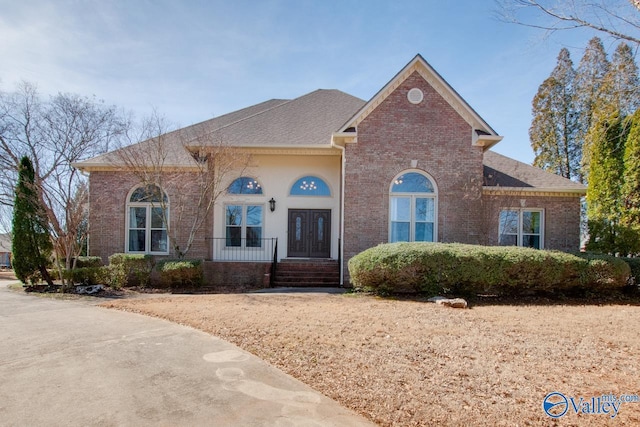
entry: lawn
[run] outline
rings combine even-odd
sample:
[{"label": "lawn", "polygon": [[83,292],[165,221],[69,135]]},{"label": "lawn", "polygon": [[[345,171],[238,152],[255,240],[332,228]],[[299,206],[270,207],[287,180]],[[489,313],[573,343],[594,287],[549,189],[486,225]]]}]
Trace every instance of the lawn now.
[{"label": "lawn", "polygon": [[382,426],[463,425],[640,425],[640,403],[622,403],[614,420],[608,415],[575,414],[572,408],[556,422],[544,413],[541,403],[548,393],[558,391],[569,397],[590,399],[607,394],[640,394],[640,307],[621,303],[613,305],[567,305],[481,304],[465,310],[440,307],[428,302],[384,299],[363,295],[290,294],[233,294],[147,298],[106,302],[103,306],[155,316],[194,327],[225,339],[258,356]]}]

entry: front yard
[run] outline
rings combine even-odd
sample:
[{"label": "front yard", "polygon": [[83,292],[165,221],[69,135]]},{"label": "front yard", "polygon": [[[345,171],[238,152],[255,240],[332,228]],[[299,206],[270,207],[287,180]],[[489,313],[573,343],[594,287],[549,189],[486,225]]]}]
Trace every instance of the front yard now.
[{"label": "front yard", "polygon": [[106,302],[102,306],[152,315],[194,327],[225,339],[260,357],[332,398],[383,426],[462,425],[640,425],[640,403],[623,403],[614,419],[608,414],[576,414],[572,408],[556,422],[543,412],[542,403],[547,393],[556,392],[589,402],[603,395],[640,394],[640,307],[633,305],[561,305],[481,304],[467,310],[451,309],[424,302],[381,299],[365,295],[271,294],[234,294],[147,298]]}]

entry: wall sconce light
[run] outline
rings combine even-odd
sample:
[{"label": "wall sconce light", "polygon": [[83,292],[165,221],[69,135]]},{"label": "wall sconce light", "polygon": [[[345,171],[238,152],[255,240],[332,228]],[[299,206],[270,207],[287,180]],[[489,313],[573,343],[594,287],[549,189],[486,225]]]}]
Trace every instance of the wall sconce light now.
[{"label": "wall sconce light", "polygon": [[275,199],[272,197],[269,201],[269,207],[271,212],[273,212],[275,211],[276,203]]}]

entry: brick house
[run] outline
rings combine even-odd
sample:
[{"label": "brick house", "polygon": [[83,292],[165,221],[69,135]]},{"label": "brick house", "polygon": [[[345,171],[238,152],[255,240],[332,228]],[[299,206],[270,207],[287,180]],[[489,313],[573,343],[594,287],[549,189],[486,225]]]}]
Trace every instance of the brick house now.
[{"label": "brick house", "polygon": [[[224,179],[223,192],[198,231],[187,257],[206,259],[206,278],[212,282],[256,283],[268,276],[274,259],[277,263],[277,277],[270,278],[283,284],[290,280],[312,284],[348,284],[347,262],[354,254],[383,242],[406,241],[433,241],[496,245],[516,245],[568,251],[579,249],[580,200],[586,187],[489,150],[502,139],[419,54],[367,102],[337,90],[318,90],[292,100],[271,100],[164,135],[161,143],[166,154],[165,171],[174,178],[152,191],[124,167],[115,151],[75,165],[90,174],[90,254],[105,258],[116,252],[147,253],[159,256],[171,256],[165,223],[158,219],[158,209],[166,209],[169,225],[179,220],[188,223],[195,213],[176,200],[190,200],[195,168],[222,141],[225,147],[251,156],[246,166]],[[319,265],[319,277],[295,278],[296,270],[312,271]],[[123,150],[144,150],[150,142],[146,141]]]}]

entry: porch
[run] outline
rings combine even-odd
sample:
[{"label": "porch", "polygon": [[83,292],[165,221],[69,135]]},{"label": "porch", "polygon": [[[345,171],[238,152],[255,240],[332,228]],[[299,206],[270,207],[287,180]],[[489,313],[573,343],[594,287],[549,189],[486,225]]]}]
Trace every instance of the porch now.
[{"label": "porch", "polygon": [[213,253],[213,259],[204,261],[204,290],[210,290],[222,288],[231,290],[235,289],[240,290],[274,287],[335,287],[340,286],[340,260],[325,258],[278,258],[278,238],[250,238],[246,239],[208,238],[212,241]]}]

